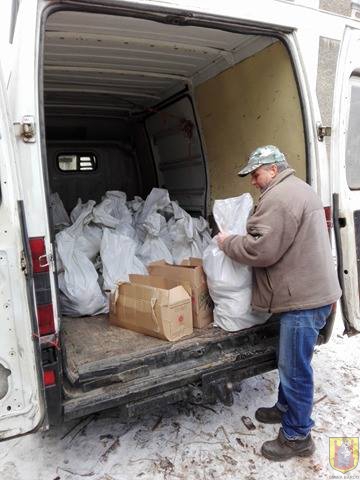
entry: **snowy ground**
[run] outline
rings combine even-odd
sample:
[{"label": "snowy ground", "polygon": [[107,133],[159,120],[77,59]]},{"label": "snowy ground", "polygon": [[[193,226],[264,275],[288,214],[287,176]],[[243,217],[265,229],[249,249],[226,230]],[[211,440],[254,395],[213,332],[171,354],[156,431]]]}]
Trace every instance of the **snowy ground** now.
[{"label": "snowy ground", "polygon": [[[277,426],[259,424],[254,417],[254,412],[259,406],[272,405],[276,399],[277,373],[273,372],[244,381],[232,407],[228,407],[218,404],[213,407],[173,407],[162,416],[149,415],[140,420],[125,425],[118,420],[116,410],[64,424],[60,427],[0,444],[0,480],[113,480],[182,479],[186,480],[237,479],[254,480],[286,478],[303,479],[360,478],[360,465],[345,476],[331,468],[329,461],[329,437],[360,437],[360,364],[359,359],[360,335],[352,338],[342,337],[342,326],[338,321],[333,336],[328,344],[316,349],[313,363],[316,379],[315,405],[313,418],[317,424],[312,433],[318,449],[311,459],[292,459],[283,463],[272,463],[261,456],[260,450],[262,442],[277,436]],[[249,416],[256,427],[255,431],[248,430],[242,422],[241,416]]]}]

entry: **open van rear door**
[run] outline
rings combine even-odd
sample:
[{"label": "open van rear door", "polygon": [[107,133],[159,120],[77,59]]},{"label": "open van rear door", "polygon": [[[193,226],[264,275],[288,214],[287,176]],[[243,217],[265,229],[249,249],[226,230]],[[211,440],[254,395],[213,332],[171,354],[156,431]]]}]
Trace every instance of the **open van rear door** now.
[{"label": "open van rear door", "polygon": [[41,423],[44,416],[42,380],[39,358],[39,344],[33,292],[31,255],[28,246],[25,221],[18,180],[14,133],[7,106],[6,92],[2,79],[2,73],[0,68],[0,440],[27,433],[37,428]]},{"label": "open van rear door", "polygon": [[360,303],[359,299],[360,277],[360,133],[360,30],[346,25],[340,50],[335,80],[332,126],[331,157],[331,165],[334,217],[334,227],[338,257],[338,271],[343,293],[341,301],[346,333],[351,334],[360,332]]},{"label": "open van rear door", "polygon": [[162,107],[147,119],[145,123],[151,142],[158,179],[160,187],[168,189],[171,199],[179,202],[180,206],[194,216],[199,215],[206,216],[207,176],[206,167],[197,123],[193,106],[189,96],[185,95],[169,105]]}]

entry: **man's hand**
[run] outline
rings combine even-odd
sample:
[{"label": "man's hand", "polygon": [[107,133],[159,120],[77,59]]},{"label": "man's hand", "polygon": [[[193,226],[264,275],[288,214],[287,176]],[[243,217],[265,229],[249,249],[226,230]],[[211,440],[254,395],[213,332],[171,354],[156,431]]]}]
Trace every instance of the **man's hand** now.
[{"label": "man's hand", "polygon": [[215,236],[219,248],[222,250],[223,248],[224,241],[227,240],[225,239],[231,235],[225,232],[221,232],[217,234],[216,237]]}]

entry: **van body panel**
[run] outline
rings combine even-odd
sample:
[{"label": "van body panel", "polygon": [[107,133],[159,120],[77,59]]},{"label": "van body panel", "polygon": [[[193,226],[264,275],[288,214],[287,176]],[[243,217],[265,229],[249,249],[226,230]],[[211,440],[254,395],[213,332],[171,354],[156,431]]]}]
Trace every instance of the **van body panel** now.
[{"label": "van body panel", "polygon": [[332,127],[331,158],[332,189],[336,197],[338,211],[335,220],[339,253],[341,257],[341,269],[340,274],[343,291],[343,305],[347,312],[347,329],[350,333],[351,329],[360,332],[360,306],[359,297],[360,275],[360,196],[359,159],[360,93],[360,29],[346,26],[340,50],[335,80]]},{"label": "van body panel", "polygon": [[159,186],[168,189],[170,197],[178,202],[189,214],[206,216],[207,178],[206,166],[197,124],[191,99],[188,94],[176,100],[169,105],[159,109],[145,121],[146,128],[151,141],[152,150],[156,167]]},{"label": "van body panel", "polygon": [[32,284],[32,264],[27,246],[26,229],[22,206],[22,189],[19,179],[19,163],[15,148],[15,136],[10,117],[5,88],[1,77],[0,79],[0,196],[0,309],[1,313],[0,336],[0,440],[32,431],[39,426],[43,419],[44,411],[38,349],[39,345],[38,334],[34,308],[34,302]]},{"label": "van body panel", "polygon": [[[250,185],[248,178],[239,178],[237,174],[246,161],[248,155],[256,142],[260,145],[273,144],[278,146],[287,156],[289,163],[296,171],[299,177],[306,180],[306,165],[304,161],[306,155],[302,113],[295,79],[285,46],[279,40],[263,50],[202,84],[195,89],[195,96],[204,139],[207,146],[207,155],[210,174],[212,200],[237,196],[240,191],[248,191],[254,196],[258,197],[258,191]],[[211,93],[218,92],[217,96]]]}]

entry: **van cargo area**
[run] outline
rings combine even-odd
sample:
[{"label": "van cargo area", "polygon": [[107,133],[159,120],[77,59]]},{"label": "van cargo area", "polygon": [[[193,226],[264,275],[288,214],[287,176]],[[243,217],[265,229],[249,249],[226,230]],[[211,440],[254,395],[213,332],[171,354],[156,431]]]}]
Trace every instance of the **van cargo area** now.
[{"label": "van cargo area", "polygon": [[[99,202],[107,190],[123,190],[131,201],[135,194],[145,198],[153,187],[167,188],[172,199],[193,216],[209,217],[214,199],[237,196],[248,191],[256,196],[248,178],[240,178],[236,175],[250,151],[261,145],[274,144],[286,153],[289,162],[300,178],[306,179],[306,152],[301,102],[290,54],[281,39],[250,27],[220,26],[215,23],[178,25],[171,17],[157,13],[148,18],[91,12],[57,11],[49,16],[45,26],[43,68],[44,115],[46,136],[46,175],[50,192],[58,192],[69,214],[79,198]],[[210,402],[218,399],[230,405],[232,397],[230,383],[275,368],[278,321],[273,317],[265,324],[231,334],[213,327],[197,330],[188,338],[172,343],[109,325],[107,314],[93,317],[62,318],[60,326],[64,377],[64,416],[71,418],[116,406],[124,408],[124,415],[135,416],[150,408],[177,401]]]}]

